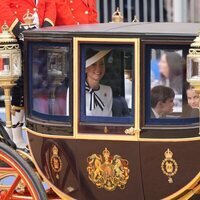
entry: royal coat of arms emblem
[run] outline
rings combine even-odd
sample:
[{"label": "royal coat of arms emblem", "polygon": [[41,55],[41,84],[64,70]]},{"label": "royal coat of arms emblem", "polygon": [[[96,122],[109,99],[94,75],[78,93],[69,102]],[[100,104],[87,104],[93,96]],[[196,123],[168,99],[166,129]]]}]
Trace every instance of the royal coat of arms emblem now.
[{"label": "royal coat of arms emblem", "polygon": [[93,154],[87,158],[88,166],[87,165],[88,176],[91,181],[99,188],[103,188],[108,191],[114,191],[118,186],[120,189],[124,189],[127,182],[129,178],[129,175],[130,171],[128,166],[129,162],[126,160],[121,158],[121,156],[117,155],[111,156],[110,153],[107,148],[105,148],[102,153],[104,155]]}]

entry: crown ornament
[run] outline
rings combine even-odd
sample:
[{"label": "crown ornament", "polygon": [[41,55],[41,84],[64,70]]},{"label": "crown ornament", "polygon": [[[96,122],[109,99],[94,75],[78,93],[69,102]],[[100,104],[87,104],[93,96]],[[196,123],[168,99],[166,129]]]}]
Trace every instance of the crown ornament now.
[{"label": "crown ornament", "polygon": [[0,33],[0,43],[16,43],[17,41],[14,35],[10,33],[9,28],[9,27],[6,22],[6,20],[3,25],[1,27],[2,33]]},{"label": "crown ornament", "polygon": [[120,12],[119,9],[119,7],[117,7],[117,10],[113,13],[112,18],[112,22],[123,22],[123,17]]},{"label": "crown ornament", "polygon": [[107,160],[108,160],[110,156],[110,153],[106,147],[103,151],[103,155],[106,161]]},{"label": "crown ornament", "polygon": [[9,27],[6,22],[7,21],[5,21],[1,28],[2,29],[2,33],[5,34],[7,34],[9,31]]},{"label": "crown ornament", "polygon": [[200,32],[199,32],[197,37],[194,39],[192,45],[191,43],[191,47],[196,47],[196,48],[200,47]]},{"label": "crown ornament", "polygon": [[171,159],[173,156],[172,150],[171,152],[168,147],[167,152],[166,150],[164,154],[166,159]]},{"label": "crown ornament", "polygon": [[54,145],[52,149],[53,155],[58,155],[58,148]]},{"label": "crown ornament", "polygon": [[26,14],[24,14],[23,19],[25,23],[25,25],[32,25],[34,20],[34,16],[29,10],[28,8]]}]

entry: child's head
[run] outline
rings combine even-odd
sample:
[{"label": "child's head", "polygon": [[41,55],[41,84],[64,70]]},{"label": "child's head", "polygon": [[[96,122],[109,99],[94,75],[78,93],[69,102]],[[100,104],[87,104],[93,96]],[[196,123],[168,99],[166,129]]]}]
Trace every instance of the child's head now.
[{"label": "child's head", "polygon": [[192,108],[199,108],[199,96],[191,86],[189,86],[186,90],[187,99],[188,105]]},{"label": "child's head", "polygon": [[170,88],[165,86],[160,85],[153,88],[152,87],[151,94],[151,107],[156,110],[156,112],[160,115],[165,115],[169,114],[174,111],[173,110],[175,93],[174,93],[173,89]]}]

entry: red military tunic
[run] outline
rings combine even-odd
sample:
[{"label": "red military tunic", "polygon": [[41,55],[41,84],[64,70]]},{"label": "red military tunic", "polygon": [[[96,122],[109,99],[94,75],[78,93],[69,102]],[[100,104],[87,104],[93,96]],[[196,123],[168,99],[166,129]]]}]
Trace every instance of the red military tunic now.
[{"label": "red military tunic", "polygon": [[39,19],[39,23],[42,27],[45,21],[49,23],[53,26],[55,24],[56,14],[55,4],[55,0],[39,0],[38,4],[36,5],[34,0],[1,0],[0,7],[0,26],[1,24],[1,27],[5,20],[6,22],[10,28],[11,32],[15,26],[20,22],[24,23],[23,18],[24,15],[27,11],[28,8],[31,13],[37,12]]},{"label": "red military tunic", "polygon": [[60,25],[65,25],[82,24],[97,23],[97,17],[96,4],[96,0],[56,0],[56,8],[57,12],[56,21],[55,25],[59,26]]}]

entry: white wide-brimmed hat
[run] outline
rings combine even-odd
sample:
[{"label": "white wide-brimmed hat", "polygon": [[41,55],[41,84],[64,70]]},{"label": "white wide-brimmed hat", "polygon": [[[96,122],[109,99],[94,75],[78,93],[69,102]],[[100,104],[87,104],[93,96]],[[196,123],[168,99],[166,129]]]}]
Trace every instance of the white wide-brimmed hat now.
[{"label": "white wide-brimmed hat", "polygon": [[86,68],[97,62],[99,60],[109,53],[111,50],[103,50],[99,51],[94,51],[97,52],[86,60]]}]

